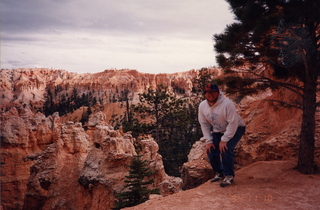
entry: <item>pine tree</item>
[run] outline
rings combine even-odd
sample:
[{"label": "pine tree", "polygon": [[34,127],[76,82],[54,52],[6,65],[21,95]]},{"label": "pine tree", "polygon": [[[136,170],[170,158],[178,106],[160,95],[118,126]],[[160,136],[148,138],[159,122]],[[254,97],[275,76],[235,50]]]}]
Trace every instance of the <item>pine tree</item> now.
[{"label": "pine tree", "polygon": [[[195,85],[193,88],[192,92],[196,93],[198,96],[203,94],[203,91],[205,87],[208,83],[214,83],[218,85],[221,85],[220,81],[214,78],[214,73],[210,72],[211,71],[207,68],[201,68],[199,71],[198,75],[194,78],[193,82]],[[200,100],[203,100],[203,98],[200,98]]]},{"label": "pine tree", "polygon": [[155,139],[159,146],[159,152],[162,156],[166,174],[173,176],[180,176],[179,168],[187,161],[187,156],[194,142],[198,140],[201,137],[198,131],[199,125],[193,122],[197,120],[197,116],[194,115],[194,108],[189,105],[186,99],[177,98],[171,93],[168,90],[166,86],[159,84],[156,90],[149,88],[148,91],[139,95],[140,103],[134,107],[131,118],[131,122],[126,122],[123,124],[125,133],[127,131],[132,131],[132,135],[137,138],[139,134],[151,133],[153,138]]},{"label": "pine tree", "polygon": [[140,143],[136,147],[137,155],[134,155],[130,165],[129,166],[129,175],[124,177],[127,179],[124,182],[126,183],[124,191],[120,193],[115,195],[116,199],[113,209],[118,210],[122,208],[134,206],[142,203],[148,200],[150,194],[159,194],[159,188],[153,189],[149,189],[148,186],[153,183],[154,183],[154,179],[147,179],[155,173],[155,171],[150,171],[150,168],[146,160],[141,159],[142,155],[140,154],[141,148]]},{"label": "pine tree", "polygon": [[227,71],[241,71],[242,75],[248,75],[247,83],[242,83],[239,78],[230,79],[229,84],[233,90],[240,89],[242,93],[250,89],[251,84],[256,80],[254,88],[263,88],[267,87],[276,88],[281,87],[290,90],[302,99],[298,103],[291,101],[287,102],[279,101],[280,105],[284,104],[301,109],[303,113],[302,118],[300,137],[300,145],[298,159],[298,170],[306,174],[315,173],[314,151],[315,147],[315,115],[317,107],[320,103],[316,98],[320,75],[320,0],[306,0],[227,0],[236,18],[237,22],[227,26],[223,33],[214,35],[215,44],[214,46],[217,53],[217,63]]}]

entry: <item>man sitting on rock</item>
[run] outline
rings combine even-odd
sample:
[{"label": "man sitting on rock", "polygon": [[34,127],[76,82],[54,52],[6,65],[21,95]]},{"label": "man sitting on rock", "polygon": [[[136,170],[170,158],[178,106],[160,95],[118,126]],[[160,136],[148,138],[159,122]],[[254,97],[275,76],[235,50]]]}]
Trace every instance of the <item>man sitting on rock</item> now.
[{"label": "man sitting on rock", "polygon": [[200,103],[198,117],[201,127],[203,135],[206,140],[206,151],[212,167],[216,175],[211,181],[212,182],[223,180],[220,184],[221,188],[232,184],[234,180],[234,148],[245,132],[245,125],[243,120],[237,113],[236,107],[233,102],[223,96],[216,84],[208,84],[204,90],[205,100]]}]

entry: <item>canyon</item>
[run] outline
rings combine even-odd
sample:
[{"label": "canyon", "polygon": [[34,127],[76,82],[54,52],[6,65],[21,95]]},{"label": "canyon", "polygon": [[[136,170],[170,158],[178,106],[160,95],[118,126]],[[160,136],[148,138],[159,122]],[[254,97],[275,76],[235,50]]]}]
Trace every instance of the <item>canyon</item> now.
[{"label": "canyon", "polygon": [[[134,139],[130,133],[125,133],[121,129],[115,129],[111,122],[114,116],[121,116],[125,110],[123,98],[123,93],[127,91],[132,103],[138,103],[138,94],[162,84],[168,86],[169,91],[192,98],[193,79],[199,74],[197,70],[168,74],[147,74],[132,70],[108,70],[99,73],[76,74],[64,70],[42,69],[1,69],[0,74],[1,167],[1,209],[110,209],[114,200],[114,193],[120,192],[124,185],[124,178],[128,173],[128,165],[136,153],[133,145]],[[287,161],[292,169],[297,161],[302,112],[294,108],[286,108],[277,106],[271,101],[294,96],[289,91],[281,90],[270,90],[245,98],[236,105],[247,126],[247,131],[238,145],[236,151],[236,167],[240,171],[253,164],[277,161]],[[149,202],[156,201],[164,199],[184,193],[191,197],[192,190],[206,187],[213,173],[207,160],[202,139],[196,142],[191,149],[186,163],[181,167],[182,177],[173,177],[166,174],[161,157],[158,153],[158,146],[154,139],[146,135],[141,141],[143,159],[149,161],[151,169],[157,171],[152,177],[155,181],[152,187],[159,188],[161,192],[161,198],[157,197]],[[46,116],[42,108],[48,94],[48,90],[51,90],[55,100],[59,100],[76,92],[77,96],[88,95],[96,100],[86,126],[79,122],[85,109],[83,106],[63,116],[56,112]],[[317,124],[315,159],[319,163],[320,157],[320,112],[316,115]],[[218,68],[209,68],[210,72],[218,77],[223,74]],[[319,182],[319,176],[314,175],[314,179]]]}]

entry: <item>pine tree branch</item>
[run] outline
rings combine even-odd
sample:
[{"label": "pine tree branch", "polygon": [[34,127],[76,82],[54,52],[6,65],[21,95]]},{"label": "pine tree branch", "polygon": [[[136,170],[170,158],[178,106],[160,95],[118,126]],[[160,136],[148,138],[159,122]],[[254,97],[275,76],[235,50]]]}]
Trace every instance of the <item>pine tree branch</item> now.
[{"label": "pine tree branch", "polygon": [[303,97],[303,94],[298,91],[303,91],[303,88],[297,85],[287,83],[278,81],[276,81],[268,77],[262,75],[258,73],[256,73],[250,70],[240,70],[246,73],[249,73],[254,75],[258,77],[257,80],[258,81],[265,83],[269,82],[277,86],[280,86],[285,88],[297,94],[301,97]]},{"label": "pine tree branch", "polygon": [[280,104],[279,106],[284,107],[289,107],[293,108],[302,109],[302,106],[296,105],[291,104],[283,101],[270,99],[266,99],[263,101],[267,101],[276,102]]}]

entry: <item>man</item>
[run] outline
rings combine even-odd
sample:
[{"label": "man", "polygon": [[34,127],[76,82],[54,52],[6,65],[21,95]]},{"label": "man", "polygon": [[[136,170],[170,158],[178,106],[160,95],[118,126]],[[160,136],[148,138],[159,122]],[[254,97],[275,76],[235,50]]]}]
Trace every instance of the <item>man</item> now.
[{"label": "man", "polygon": [[206,151],[212,167],[216,174],[211,182],[215,182],[223,180],[220,184],[221,188],[232,184],[234,180],[234,150],[239,140],[245,132],[245,125],[243,120],[237,113],[236,107],[233,102],[223,96],[216,84],[208,84],[204,90],[205,100],[200,103],[198,117],[201,127],[203,135],[206,140]]}]

